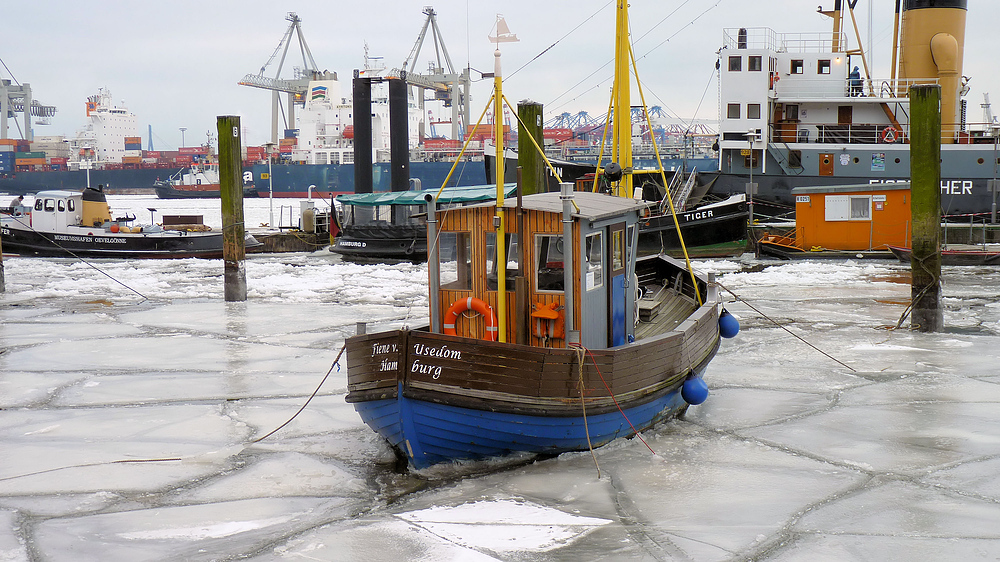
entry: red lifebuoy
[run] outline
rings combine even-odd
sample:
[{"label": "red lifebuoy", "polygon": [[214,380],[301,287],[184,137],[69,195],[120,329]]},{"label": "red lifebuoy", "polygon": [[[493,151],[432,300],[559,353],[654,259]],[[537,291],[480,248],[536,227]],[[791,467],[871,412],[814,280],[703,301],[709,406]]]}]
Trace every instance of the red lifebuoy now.
[{"label": "red lifebuoy", "polygon": [[451,335],[457,335],[455,326],[458,316],[467,310],[472,310],[482,315],[486,322],[486,332],[483,339],[490,341],[497,341],[497,320],[492,308],[483,301],[474,297],[467,297],[454,302],[445,313],[443,330],[444,334]]},{"label": "red lifebuoy", "polygon": [[889,126],[884,128],[882,132],[881,139],[883,143],[895,143],[897,140],[897,135],[898,131],[893,126]]}]

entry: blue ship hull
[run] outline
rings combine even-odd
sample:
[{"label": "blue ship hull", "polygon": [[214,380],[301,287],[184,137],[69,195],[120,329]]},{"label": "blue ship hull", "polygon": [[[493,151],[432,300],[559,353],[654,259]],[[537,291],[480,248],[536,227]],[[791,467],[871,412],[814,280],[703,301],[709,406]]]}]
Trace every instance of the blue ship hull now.
[{"label": "blue ship hull", "polygon": [[628,420],[640,431],[680,413],[687,406],[678,387],[643,404],[615,411],[598,414],[560,417],[497,412],[452,406],[407,397],[400,386],[395,397],[353,404],[361,419],[407,457],[414,468],[421,469],[437,463],[462,459],[479,459],[510,454],[515,451],[542,454],[556,454],[602,446],[620,437],[626,437],[634,434]]}]

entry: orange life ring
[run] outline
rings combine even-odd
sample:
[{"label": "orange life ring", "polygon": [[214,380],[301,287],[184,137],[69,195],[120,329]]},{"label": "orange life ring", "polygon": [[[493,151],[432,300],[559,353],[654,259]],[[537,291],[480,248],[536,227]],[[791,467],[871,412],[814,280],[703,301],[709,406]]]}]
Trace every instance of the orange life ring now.
[{"label": "orange life ring", "polygon": [[896,128],[892,126],[887,126],[889,127],[884,128],[881,135],[881,139],[883,143],[895,143],[898,137],[897,136],[898,132]]},{"label": "orange life ring", "polygon": [[496,317],[491,307],[481,300],[474,297],[467,297],[456,301],[447,309],[444,319],[443,333],[449,335],[457,335],[456,328],[456,323],[458,316],[467,310],[472,310],[482,315],[486,322],[486,332],[483,339],[490,341],[497,341],[497,336],[498,330]]}]

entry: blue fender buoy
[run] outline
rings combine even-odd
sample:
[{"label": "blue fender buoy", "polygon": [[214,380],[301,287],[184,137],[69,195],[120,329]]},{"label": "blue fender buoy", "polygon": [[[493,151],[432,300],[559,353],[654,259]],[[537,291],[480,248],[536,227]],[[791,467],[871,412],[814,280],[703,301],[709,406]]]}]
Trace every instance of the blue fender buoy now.
[{"label": "blue fender buoy", "polygon": [[681,391],[681,396],[688,404],[695,405],[702,404],[708,398],[709,390],[707,385],[702,378],[694,377],[684,381]]},{"label": "blue fender buoy", "polygon": [[739,321],[730,313],[727,310],[723,309],[719,317],[719,326],[720,336],[727,338],[731,338],[736,336],[740,330]]}]

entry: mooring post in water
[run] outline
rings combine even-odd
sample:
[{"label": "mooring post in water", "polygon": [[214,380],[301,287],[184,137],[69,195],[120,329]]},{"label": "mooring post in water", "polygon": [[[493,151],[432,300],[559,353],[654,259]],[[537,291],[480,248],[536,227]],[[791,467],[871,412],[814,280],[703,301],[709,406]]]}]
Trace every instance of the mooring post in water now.
[{"label": "mooring post in water", "polygon": [[245,263],[245,231],[243,201],[240,128],[240,118],[236,116],[217,116],[218,132],[220,189],[223,231],[224,283],[225,302],[241,302],[247,300],[247,293]]},{"label": "mooring post in water", "polygon": [[2,242],[0,242],[0,293],[5,292],[5,283],[4,268],[2,254]]},{"label": "mooring post in water", "polygon": [[912,301],[911,328],[922,331],[935,332],[943,329],[943,313],[940,306],[941,296],[940,292],[941,256],[940,240],[941,224],[940,160],[941,150],[941,87],[937,85],[916,85],[909,89],[911,115],[910,142],[912,241],[911,268],[911,295]]},{"label": "mooring post in water", "polygon": [[[533,101],[524,100],[519,102],[517,110],[519,118],[518,127],[518,164],[522,171],[520,192],[525,195],[548,192],[545,182],[545,164],[535,145],[544,146],[542,119],[543,119],[543,105]],[[529,136],[536,140],[533,144]]]}]

